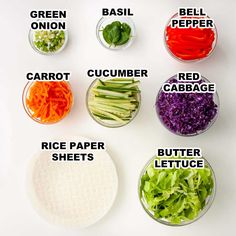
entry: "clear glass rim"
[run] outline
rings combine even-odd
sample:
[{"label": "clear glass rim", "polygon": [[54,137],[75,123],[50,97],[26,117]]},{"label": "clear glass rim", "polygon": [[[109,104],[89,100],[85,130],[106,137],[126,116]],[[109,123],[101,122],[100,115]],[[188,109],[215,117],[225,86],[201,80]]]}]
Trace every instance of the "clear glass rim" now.
[{"label": "clear glass rim", "polygon": [[[177,133],[172,130],[168,127],[166,125],[161,118],[159,114],[159,108],[156,104],[162,91],[162,85],[156,97],[155,104],[155,110],[158,118],[164,127],[172,133],[179,136],[184,137],[193,137],[201,134],[206,132],[207,130],[211,128],[216,121],[219,115],[220,109],[220,102],[217,90],[216,93],[213,94],[213,99],[215,103],[217,106],[217,112],[215,116],[210,122],[206,128],[195,133],[189,134],[184,134],[177,132]],[[200,76],[202,77],[200,78],[208,83],[210,83],[210,81],[206,78],[204,76]],[[168,82],[170,79],[178,77],[177,76],[177,74],[171,77],[167,80],[164,83]]]},{"label": "clear glass rim", "polygon": [[[57,51],[51,52],[44,52],[37,48],[34,43],[33,40],[34,42],[34,35],[35,31],[41,31],[39,30],[33,30],[30,28],[28,35],[28,39],[30,44],[33,49],[33,50],[42,55],[46,55],[49,56],[57,54],[64,50],[68,43],[68,38],[69,38],[68,34],[68,30],[67,29],[65,30],[57,30],[60,31],[64,31],[65,35],[65,39],[64,43]],[[58,21],[58,19],[50,19],[52,20],[48,20],[51,21],[53,20]],[[42,30],[45,31],[50,31],[48,30]],[[36,21],[40,21],[39,19]]]},{"label": "clear glass rim", "polygon": [[[178,17],[178,13],[175,13],[168,21],[168,22],[165,27],[164,32],[163,38],[164,40],[164,44],[166,49],[171,57],[182,63],[194,63],[201,62],[205,60],[211,56],[215,50],[218,40],[218,33],[217,28],[215,24],[214,22],[214,28],[212,28],[215,34],[215,39],[213,43],[212,49],[211,50],[207,56],[203,58],[199,58],[191,60],[185,60],[178,57],[170,50],[167,44],[166,39],[166,29],[170,23],[171,19]],[[208,15],[207,18],[210,18]]]},{"label": "clear glass rim", "polygon": [[28,108],[26,104],[26,100],[27,96],[28,93],[30,88],[36,81],[31,81],[27,82],[23,90],[22,97],[22,101],[23,107],[27,115],[34,121],[40,124],[46,125],[50,125],[55,124],[61,121],[66,117],[68,116],[71,111],[74,104],[74,98],[72,88],[69,82],[67,81],[65,81],[69,86],[72,96],[72,102],[70,107],[67,113],[57,121],[53,122],[43,122],[39,119],[32,117],[32,114]]},{"label": "clear glass rim", "polygon": [[[134,23],[131,17],[114,16],[107,16],[109,17],[104,17],[100,18],[100,19],[97,24],[96,29],[96,35],[98,40],[103,47],[110,50],[115,51],[123,50],[128,48],[132,45],[134,40],[136,36],[136,28]],[[131,28],[131,36],[127,43],[123,44],[125,45],[116,46],[116,47],[108,45],[107,43],[102,40],[100,32],[101,31],[101,27],[104,22],[109,20],[110,19],[114,19],[114,21],[117,20],[122,21],[127,21],[129,24]]]},{"label": "clear glass rim", "polygon": [[[110,128],[119,128],[125,126],[130,123],[130,122],[134,120],[135,116],[136,117],[140,110],[141,104],[141,93],[137,93],[137,100],[139,101],[139,105],[135,111],[134,110],[132,118],[126,123],[122,124],[108,124],[104,122],[99,121],[101,120],[96,119],[92,113],[89,108],[88,101],[89,103],[90,92],[92,88],[93,88],[95,84],[99,79],[97,78],[92,81],[92,82],[89,86],[87,90],[86,97],[86,106],[89,114],[92,119],[99,124],[105,127]],[[104,78],[100,80],[105,80],[112,79],[112,78]]]},{"label": "clear glass rim", "polygon": [[217,187],[216,178],[215,173],[212,167],[205,157],[201,157],[205,162],[205,166],[206,166],[211,170],[213,182],[214,184],[211,195],[210,195],[206,204],[203,209],[199,212],[198,216],[194,219],[189,221],[184,221],[179,224],[174,224],[164,220],[155,218],[151,212],[149,211],[145,205],[145,204],[142,199],[144,197],[140,197],[141,192],[140,191],[141,183],[141,179],[142,177],[145,173],[147,168],[157,157],[155,154],[145,165],[140,173],[139,177],[138,186],[138,194],[139,200],[142,206],[142,207],[149,216],[155,221],[167,226],[177,227],[184,226],[191,224],[195,222],[204,216],[208,211],[212,205],[214,201],[216,195]]}]

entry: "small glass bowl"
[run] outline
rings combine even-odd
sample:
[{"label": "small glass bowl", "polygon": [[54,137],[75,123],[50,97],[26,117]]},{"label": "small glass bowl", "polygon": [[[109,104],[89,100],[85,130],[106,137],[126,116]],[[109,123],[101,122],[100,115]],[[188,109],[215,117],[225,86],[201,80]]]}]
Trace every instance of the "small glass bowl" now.
[{"label": "small glass bowl", "polygon": [[[136,35],[136,29],[134,23],[132,19],[128,17],[102,17],[99,21],[96,28],[96,32],[97,38],[101,45],[106,48],[112,50],[116,50],[125,49],[129,47],[130,47],[133,42]],[[131,36],[128,42],[123,45],[118,46],[110,45],[104,40],[102,30],[108,25],[115,21],[119,21],[122,23],[127,23],[131,28]]]},{"label": "small glass bowl", "polygon": [[[37,47],[36,46],[34,43],[35,37],[35,32],[38,31],[42,31],[40,30],[36,30],[30,29],[29,31],[28,38],[31,46],[34,50],[35,51],[43,55],[52,55],[57,54],[64,50],[64,49],[66,46],[68,42],[68,31],[66,30],[61,30],[64,31],[65,36],[65,40],[63,45],[56,51],[50,52],[46,52],[42,51]],[[50,31],[48,30],[42,30],[45,31]],[[57,19],[54,20],[57,21]],[[59,31],[61,31],[60,29]]]},{"label": "small glass bowl", "polygon": [[[211,50],[206,57],[202,58],[198,58],[191,60],[185,60],[181,58],[180,58],[173,53],[170,49],[167,44],[166,30],[167,28],[170,24],[172,19],[177,18],[177,19],[182,18],[178,16],[178,13],[176,13],[170,18],[165,28],[164,33],[164,44],[168,52],[171,56],[173,58],[181,62],[187,63],[203,61],[204,60],[211,56],[216,46],[218,39],[218,35],[216,26],[214,23],[214,28],[211,29],[214,31],[215,38],[214,41],[212,45],[212,49]],[[207,16],[207,18],[211,18],[209,17]],[[192,18],[194,18],[193,16]]]},{"label": "small glass bowl", "polygon": [[72,100],[70,108],[68,112],[58,120],[54,122],[43,122],[38,118],[33,117],[32,114],[31,110],[28,107],[26,103],[26,99],[28,98],[31,86],[36,82],[27,82],[23,90],[22,99],[22,103],[25,111],[29,117],[33,120],[38,123],[47,125],[54,124],[59,122],[67,116],[70,112],[73,106],[74,102],[74,98],[70,83],[68,82],[67,82],[72,95]]},{"label": "small glass bowl", "polygon": [[[91,94],[91,90],[94,86],[97,83],[98,79],[95,79],[90,85],[87,91],[86,98],[86,103],[87,109],[89,113],[93,120],[97,122],[99,124],[105,127],[112,128],[118,128],[126,125],[130,123],[137,115],[140,109],[141,103],[141,94],[139,93],[137,93],[137,100],[139,103],[139,105],[135,111],[133,112],[132,117],[132,118],[125,123],[120,123],[117,121],[109,120],[105,120],[97,119],[90,110],[89,105],[89,101],[92,95]],[[103,79],[104,82],[107,79]]]},{"label": "small glass bowl", "polygon": [[[156,105],[160,95],[162,91],[162,87],[161,87],[158,93],[156,98],[155,105],[156,113],[160,121],[164,127],[168,129],[171,133],[184,137],[189,137],[196,136],[205,132],[214,124],[218,117],[219,112],[220,108],[220,104],[219,97],[217,91],[213,95],[213,100],[214,102],[217,106],[217,112],[214,118],[210,121],[208,125],[205,129],[197,131],[197,132],[189,134],[183,134],[179,132],[175,132],[168,127],[164,122],[160,116],[159,111],[159,107]],[[202,75],[201,79],[207,83],[210,83],[210,81],[204,77]],[[165,82],[166,83],[172,79],[176,79],[177,77],[177,75],[174,75]]]},{"label": "small glass bowl", "polygon": [[149,166],[157,157],[158,156],[154,156],[154,157],[150,159],[144,167],[140,174],[139,178],[138,187],[138,193],[140,202],[142,206],[145,211],[151,218],[160,223],[169,226],[184,226],[192,223],[196,221],[202,217],[210,208],[215,198],[216,192],[216,179],[215,174],[211,166],[207,160],[203,157],[200,158],[204,159],[205,165],[206,166],[209,168],[212,174],[213,184],[214,184],[211,195],[206,199],[206,203],[204,207],[199,213],[199,214],[195,219],[188,221],[183,221],[179,224],[174,224],[170,222],[163,219],[157,218],[154,217],[153,212],[152,212],[148,209],[148,205],[144,198],[140,188],[141,186],[141,181],[142,177],[146,172],[146,171]]}]

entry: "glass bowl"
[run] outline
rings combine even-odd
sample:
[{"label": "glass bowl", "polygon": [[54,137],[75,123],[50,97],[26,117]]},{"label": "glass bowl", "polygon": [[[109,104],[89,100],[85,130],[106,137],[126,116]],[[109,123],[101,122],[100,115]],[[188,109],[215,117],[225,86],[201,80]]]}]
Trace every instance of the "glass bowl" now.
[{"label": "glass bowl", "polygon": [[[207,131],[215,122],[217,120],[220,108],[220,104],[219,97],[217,92],[213,94],[213,101],[217,107],[216,108],[216,113],[214,117],[208,124],[204,129],[198,130],[196,132],[185,134],[180,132],[176,132],[169,127],[163,120],[160,115],[159,107],[157,104],[157,103],[162,92],[162,87],[161,87],[157,95],[155,105],[156,113],[160,121],[164,127],[174,134],[177,135],[185,137],[195,136],[203,133]],[[207,83],[210,83],[210,81],[204,77],[202,75],[200,79]],[[174,75],[165,82],[166,83],[173,79],[177,79],[177,75]]]},{"label": "glass bowl", "polygon": [[215,198],[216,192],[216,179],[215,174],[211,166],[207,160],[203,157],[202,158],[205,162],[205,166],[207,166],[210,170],[212,174],[213,186],[214,184],[212,191],[210,195],[206,198],[205,205],[201,211],[200,209],[200,211],[196,218],[187,221],[183,221],[177,224],[176,223],[172,223],[168,221],[163,218],[156,218],[151,210],[148,209],[148,205],[146,201],[142,190],[141,189],[141,180],[142,176],[146,173],[146,171],[149,166],[157,157],[158,156],[153,156],[155,157],[151,158],[144,167],[140,174],[138,185],[138,193],[140,202],[142,206],[145,211],[151,218],[160,223],[169,226],[184,226],[192,223],[196,221],[202,217],[210,208]]},{"label": "glass bowl", "polygon": [[[106,120],[98,119],[91,111],[89,106],[89,102],[92,97],[91,90],[95,85],[99,79],[95,79],[90,85],[87,91],[86,98],[86,103],[87,109],[89,113],[93,120],[97,122],[99,124],[105,127],[112,128],[116,128],[124,126],[130,123],[137,115],[140,109],[141,103],[141,94],[139,93],[137,93],[137,95],[136,99],[139,103],[138,107],[136,109],[132,114],[132,116],[126,123],[122,123],[117,121],[111,120]],[[108,79],[104,79],[101,81],[105,81]]]},{"label": "glass bowl", "polygon": [[[169,47],[168,48],[167,41],[166,30],[167,28],[170,24],[172,19],[177,18],[179,19],[178,13],[177,13],[171,17],[168,22],[165,28],[164,35],[164,44],[168,52],[171,56],[172,58],[176,59],[181,62],[188,63],[201,61],[206,59],[210,56],[211,56],[216,46],[218,40],[218,36],[217,29],[214,23],[214,28],[212,28],[213,32],[214,32],[215,38],[212,44],[212,48],[208,55],[202,58],[198,58],[190,60],[186,60],[181,58],[174,54]],[[207,18],[211,18],[209,17],[207,16]],[[195,17],[190,17],[193,18]]]},{"label": "glass bowl", "polygon": [[[132,19],[128,17],[104,17],[99,20],[99,21],[96,28],[96,32],[97,38],[101,45],[106,48],[112,50],[116,50],[125,49],[131,46],[133,42],[136,35],[136,29],[134,23]],[[127,23],[131,28],[131,36],[127,43],[124,44],[119,46],[109,45],[104,39],[102,30],[108,25],[115,21],[119,21],[122,23]]]},{"label": "glass bowl", "polygon": [[[28,38],[31,46],[34,50],[35,51],[43,55],[53,55],[59,53],[64,50],[64,49],[66,46],[68,42],[68,31],[66,30],[57,30],[60,31],[64,31],[65,36],[65,40],[63,44],[59,49],[55,51],[45,52],[41,50],[34,44],[35,36],[35,32],[38,31],[51,31],[49,30],[36,30],[30,29],[29,31]],[[54,20],[57,21],[57,19]],[[52,31],[54,31],[53,29]],[[57,31],[56,29],[55,31]]]},{"label": "glass bowl", "polygon": [[35,117],[33,117],[33,113],[32,112],[27,105],[26,100],[29,96],[29,94],[31,87],[35,82],[27,82],[27,83],[24,88],[22,96],[22,103],[25,111],[31,119],[38,123],[47,125],[54,124],[59,122],[67,116],[70,113],[72,106],[73,108],[74,100],[73,94],[70,83],[69,82],[65,82],[68,84],[70,92],[71,92],[72,98],[72,99],[69,110],[59,119],[57,121],[51,122],[44,122],[40,120],[42,119]]}]

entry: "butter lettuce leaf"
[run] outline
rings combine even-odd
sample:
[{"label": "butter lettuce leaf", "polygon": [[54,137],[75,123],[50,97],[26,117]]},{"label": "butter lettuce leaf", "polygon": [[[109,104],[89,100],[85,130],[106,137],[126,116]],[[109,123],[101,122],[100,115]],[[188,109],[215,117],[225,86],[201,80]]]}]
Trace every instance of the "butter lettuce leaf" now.
[{"label": "butter lettuce leaf", "polygon": [[146,208],[154,217],[154,218],[163,220],[173,224],[179,224],[184,221],[185,222],[194,220],[204,208],[210,196],[213,192],[214,184],[213,174],[211,170],[207,165],[202,169],[155,169],[152,161],[141,178],[140,189],[140,197]]}]

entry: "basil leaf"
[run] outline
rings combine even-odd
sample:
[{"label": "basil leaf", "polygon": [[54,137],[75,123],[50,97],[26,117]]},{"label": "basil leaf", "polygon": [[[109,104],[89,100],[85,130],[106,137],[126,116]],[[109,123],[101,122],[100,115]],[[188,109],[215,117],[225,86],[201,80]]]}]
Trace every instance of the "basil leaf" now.
[{"label": "basil leaf", "polygon": [[129,40],[130,39],[129,35],[125,32],[121,32],[121,36],[119,41],[118,42],[117,41],[115,45],[117,46],[120,45],[126,44]]},{"label": "basil leaf", "polygon": [[122,23],[122,28],[124,33],[125,31],[129,36],[131,33],[131,27],[126,23]]},{"label": "basil leaf", "polygon": [[114,27],[115,27],[115,26],[119,28],[123,27],[122,26],[121,22],[119,21],[115,21],[110,24]]},{"label": "basil leaf", "polygon": [[125,44],[129,41],[131,32],[131,30],[130,26],[126,23],[122,23],[119,21],[115,21],[110,24],[106,25],[106,26],[103,30],[103,37],[106,42],[111,46],[112,45],[116,46]]}]

